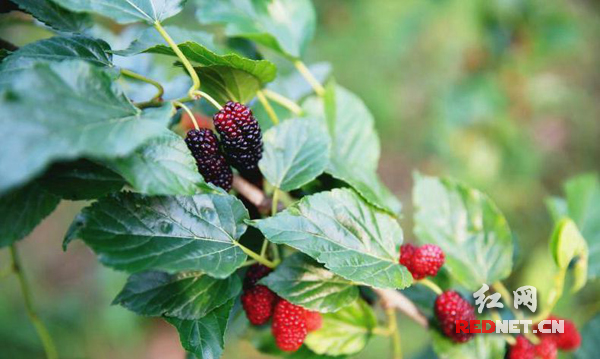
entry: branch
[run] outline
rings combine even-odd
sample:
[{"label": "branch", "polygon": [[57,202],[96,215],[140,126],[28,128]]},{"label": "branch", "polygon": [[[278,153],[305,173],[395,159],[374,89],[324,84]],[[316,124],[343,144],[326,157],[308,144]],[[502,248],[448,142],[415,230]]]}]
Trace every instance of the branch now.
[{"label": "branch", "polygon": [[387,309],[392,308],[398,310],[423,327],[427,329],[429,325],[428,320],[419,310],[413,302],[401,293],[397,291],[389,289],[383,289],[373,288],[381,300],[382,306]]},{"label": "branch", "polygon": [[239,193],[243,196],[251,203],[258,208],[260,212],[267,212],[271,210],[271,199],[265,195],[265,194],[262,190],[246,180],[240,176],[235,175],[233,181],[233,188]]}]

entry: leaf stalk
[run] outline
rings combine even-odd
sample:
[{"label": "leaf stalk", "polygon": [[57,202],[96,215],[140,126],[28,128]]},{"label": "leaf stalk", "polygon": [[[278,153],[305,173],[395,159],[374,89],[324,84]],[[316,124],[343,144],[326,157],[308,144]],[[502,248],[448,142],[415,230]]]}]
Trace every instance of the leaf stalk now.
[{"label": "leaf stalk", "polygon": [[156,29],[165,40],[178,57],[189,74],[192,80],[192,85],[188,92],[189,96],[194,99],[194,92],[200,89],[201,84],[198,75],[190,62],[164,28],[158,20],[153,24]]},{"label": "leaf stalk", "polygon": [[306,65],[300,60],[294,61],[294,65],[299,72],[311,86],[315,92],[318,96],[323,97],[325,93],[325,89],[310,71]]},{"label": "leaf stalk", "polygon": [[280,94],[268,89],[263,89],[262,92],[267,98],[280,105],[284,107],[297,116],[300,116],[304,114],[304,110],[297,104],[292,100]]},{"label": "leaf stalk", "polygon": [[20,286],[27,314],[35,329],[42,343],[47,359],[57,359],[58,357],[56,347],[47,329],[38,316],[34,309],[31,292],[25,277],[23,271],[19,256],[15,245],[13,244],[10,248],[10,252],[12,263],[12,269],[18,279]]},{"label": "leaf stalk", "polygon": [[136,80],[150,84],[157,88],[157,92],[155,96],[148,102],[161,102],[164,94],[164,89],[162,85],[158,82],[142,75],[134,72],[130,70],[122,68],[120,71],[122,75]]},{"label": "leaf stalk", "polygon": [[279,124],[279,120],[277,115],[273,108],[270,104],[265,95],[260,89],[258,92],[257,90],[257,97],[260,102],[265,109],[269,117],[273,123],[275,125]]}]

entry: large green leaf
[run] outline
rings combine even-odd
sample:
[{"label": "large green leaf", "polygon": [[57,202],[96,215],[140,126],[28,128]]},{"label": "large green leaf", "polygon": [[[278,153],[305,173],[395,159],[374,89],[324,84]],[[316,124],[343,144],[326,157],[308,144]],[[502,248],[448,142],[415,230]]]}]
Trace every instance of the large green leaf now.
[{"label": "large green leaf", "polygon": [[125,182],[122,177],[111,170],[96,163],[86,160],[77,160],[79,161],[57,163],[51,166],[49,170],[39,179],[39,183],[48,191],[64,199],[75,200],[86,200],[99,198],[109,193],[118,191],[124,186]]},{"label": "large green leaf", "polygon": [[108,166],[124,177],[136,191],[152,195],[190,195],[197,194],[202,189],[207,190],[209,188],[198,171],[196,163],[183,139],[169,130],[162,136],[154,138],[134,151],[128,156],[107,161]]},{"label": "large green leaf", "polygon": [[580,348],[578,350],[575,354],[575,358],[580,359],[596,359],[598,356],[598,338],[600,338],[600,315],[596,315],[584,326],[581,332],[582,339]]},{"label": "large green leaf", "polygon": [[60,198],[44,190],[36,181],[23,187],[14,190],[0,197],[0,248],[10,245],[26,236],[47,216],[54,210],[60,201]]},{"label": "large green leaf", "polygon": [[433,343],[434,350],[440,359],[497,359],[504,358],[506,347],[506,343],[502,336],[490,334],[486,335],[476,335],[474,339],[466,343],[456,343],[436,331],[432,331]]},{"label": "large green leaf", "polygon": [[112,304],[119,304],[140,315],[173,317],[181,319],[200,319],[215,309],[236,298],[241,290],[241,282],[237,276],[231,276],[226,279],[216,279],[198,272],[183,272],[172,275],[162,272],[150,271],[131,275],[123,289],[114,300]]},{"label": "large green leaf", "polygon": [[359,195],[348,189],[334,189],[333,191],[320,193],[306,197],[273,217],[252,222],[259,228],[269,241],[280,244],[286,244],[307,254],[323,264],[333,272],[349,280],[371,286],[385,288],[403,288],[411,284],[413,278],[404,266],[398,265],[399,247],[403,238],[401,227],[393,217],[365,203]]},{"label": "large green leaf", "polygon": [[323,320],[322,327],[318,330],[308,334],[304,343],[311,350],[318,354],[324,354],[333,356],[354,354],[360,352],[366,345],[372,334],[371,332],[377,325],[377,320],[373,311],[369,305],[362,300],[358,300],[353,304],[342,309],[336,312],[322,315]]},{"label": "large green leaf", "polygon": [[68,32],[80,33],[91,26],[91,18],[86,14],[80,14],[72,12],[58,5],[54,1],[48,0],[9,0],[16,3],[20,9],[29,13],[34,17],[43,23],[57,30]]},{"label": "large green leaf", "polygon": [[100,1],[96,0],[53,0],[58,4],[76,12],[90,12],[99,14],[110,18],[118,22],[123,24],[140,21],[151,23],[158,21],[162,21],[178,13],[182,10],[182,5],[186,0],[104,0]]},{"label": "large green leaf", "polygon": [[77,36],[63,37],[57,36],[25,45],[18,50],[12,53],[0,65],[0,84],[8,84],[23,71],[28,70],[40,61],[59,62],[77,59],[84,60],[93,65],[104,67],[112,67],[112,57],[108,52],[110,49],[109,45],[104,41],[82,36]]},{"label": "large green leaf", "polygon": [[311,310],[324,313],[336,311],[354,302],[358,297],[358,288],[349,281],[332,273],[307,256],[301,253],[296,253],[285,259],[271,274],[261,280],[261,282],[281,297],[295,304]]},{"label": "large green leaf", "polygon": [[565,185],[566,198],[568,210],[568,216],[574,220],[584,238],[587,242],[589,250],[589,264],[588,271],[590,279],[600,277],[600,182],[597,175],[593,174],[588,174],[576,177],[568,181]]},{"label": "large green leaf", "polygon": [[513,244],[510,230],[505,218],[493,202],[483,193],[450,180],[423,176],[416,174],[413,192],[413,202],[415,209],[415,233],[421,243],[431,243],[440,246],[446,255],[446,267],[452,277],[468,289],[477,290],[485,283],[489,284],[505,278],[510,274],[512,267]]},{"label": "large green leaf", "polygon": [[221,23],[225,25],[225,34],[234,37],[243,37],[254,41],[277,51],[292,58],[300,58],[314,34],[316,23],[316,16],[311,0],[197,0],[198,6],[197,17],[201,22],[210,23]]},{"label": "large green leaf", "polygon": [[160,196],[152,197],[126,192],[101,199],[83,210],[73,224],[67,239],[80,238],[98,254],[101,262],[107,266],[132,273],[148,270],[160,270],[168,272],[187,271],[201,271],[218,278],[224,278],[232,274],[245,260],[246,256],[236,242],[246,229],[244,221],[248,219],[248,212],[240,201],[232,196],[221,193],[204,194],[186,197],[182,196]]},{"label": "large green leaf", "polygon": [[360,98],[342,87],[329,85],[324,99],[317,97],[310,97],[303,103],[303,107],[308,114],[320,119],[330,134],[332,143],[329,162],[326,172],[352,186],[370,203],[395,215],[400,214],[401,204],[379,179],[376,173],[380,154],[380,142],[374,127],[374,118]]},{"label": "large green leaf", "polygon": [[[265,84],[273,80],[276,74],[276,68],[274,64],[266,60],[251,60],[232,53],[221,55],[210,50],[204,46],[194,42],[186,42],[178,45],[186,57],[195,65],[196,71],[202,82],[202,89],[221,103],[231,100],[242,102],[246,102],[253,98],[256,92]],[[170,47],[163,45],[158,45],[148,49],[147,52],[176,56]]]},{"label": "large green leaf", "polygon": [[144,142],[165,132],[172,113],[172,107],[169,103],[161,107],[142,111],[135,107],[113,83],[112,78],[102,69],[83,61],[69,61],[57,63],[40,63],[21,73],[0,95],[0,166],[3,170],[0,176],[0,192],[25,181],[43,170],[50,162],[80,157],[103,158],[127,155]]},{"label": "large green leaf", "polygon": [[316,121],[307,119],[293,119],[284,122],[268,130],[264,135],[264,148],[263,157],[259,163],[259,167],[264,176],[272,185],[285,191],[294,190],[311,181],[321,174],[328,162],[329,144],[329,137]]},{"label": "large green leaf", "polygon": [[186,320],[170,317],[164,318],[171,324],[176,327],[179,333],[181,343],[184,349],[195,356],[200,359],[220,359],[224,348],[224,338],[229,318],[235,301],[231,301],[214,310],[202,318],[194,320]]}]

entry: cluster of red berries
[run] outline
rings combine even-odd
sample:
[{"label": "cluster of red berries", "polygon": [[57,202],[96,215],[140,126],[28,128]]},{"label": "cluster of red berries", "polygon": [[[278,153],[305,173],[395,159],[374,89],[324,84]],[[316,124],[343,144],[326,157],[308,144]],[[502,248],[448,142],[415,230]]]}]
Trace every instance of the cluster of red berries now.
[{"label": "cluster of red berries", "polygon": [[557,358],[558,350],[569,351],[574,351],[581,345],[581,336],[574,323],[570,320],[559,318],[551,315],[547,320],[564,320],[564,333],[538,333],[536,334],[540,340],[539,344],[535,345],[523,336],[516,337],[516,344],[510,347],[508,355],[508,359],[553,359]]},{"label": "cluster of red berries", "polygon": [[320,328],[322,324],[322,319],[320,313],[309,311],[280,298],[265,286],[257,284],[260,279],[272,271],[267,267],[259,264],[255,264],[248,269],[244,282],[244,292],[241,298],[242,305],[251,324],[256,325],[261,325],[267,323],[272,316],[272,333],[279,348],[284,351],[296,351],[301,347],[308,333]]},{"label": "cluster of red berries", "polygon": [[190,130],[187,134],[186,143],[197,163],[198,169],[206,181],[229,191],[232,187],[233,175],[230,165],[242,172],[255,171],[262,156],[263,143],[261,131],[257,121],[249,108],[242,104],[229,101],[219,112],[213,116],[214,125],[220,137],[220,143],[215,134],[209,129],[200,129]]},{"label": "cluster of red berries", "polygon": [[411,244],[403,244],[400,249],[400,257],[399,261],[401,265],[405,266],[411,273],[414,279],[419,280],[424,278],[427,276],[435,276],[439,270],[443,265],[445,261],[445,256],[441,248],[435,245],[427,244],[419,247]]},{"label": "cluster of red berries", "polygon": [[470,333],[456,332],[456,321],[459,320],[466,320],[464,321],[476,320],[475,310],[473,306],[458,293],[454,291],[445,291],[436,298],[435,303],[434,312],[443,333],[455,342],[462,343],[466,342],[473,338],[474,333]]}]

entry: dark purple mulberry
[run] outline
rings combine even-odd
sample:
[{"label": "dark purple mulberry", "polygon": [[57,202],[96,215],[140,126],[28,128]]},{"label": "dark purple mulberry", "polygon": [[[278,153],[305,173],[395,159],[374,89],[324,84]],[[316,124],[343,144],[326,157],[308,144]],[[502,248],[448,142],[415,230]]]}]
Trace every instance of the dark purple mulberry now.
[{"label": "dark purple mulberry", "polygon": [[188,132],[185,141],[192,154],[196,161],[200,173],[204,177],[205,181],[220,187],[227,191],[231,190],[233,179],[233,174],[231,168],[227,163],[219,148],[218,139],[211,129],[195,129]]},{"label": "dark purple mulberry", "polygon": [[258,163],[262,156],[263,147],[261,130],[257,121],[249,108],[242,104],[235,102],[229,101],[213,118],[216,129],[220,136],[221,142],[226,156],[230,163],[241,172],[255,171],[258,167]]}]

